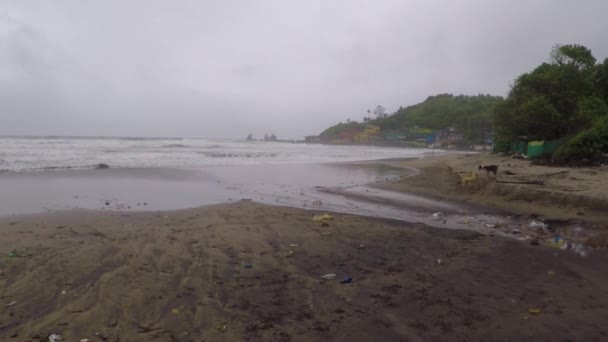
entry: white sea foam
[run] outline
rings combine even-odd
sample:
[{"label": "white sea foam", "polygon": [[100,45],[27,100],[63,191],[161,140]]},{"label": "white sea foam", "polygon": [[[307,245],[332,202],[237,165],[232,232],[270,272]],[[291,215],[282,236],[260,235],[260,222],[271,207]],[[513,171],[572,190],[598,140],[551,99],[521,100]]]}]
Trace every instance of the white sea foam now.
[{"label": "white sea foam", "polygon": [[357,146],[340,146],[263,142],[251,142],[231,140],[200,139],[124,138],[39,137],[38,137],[0,137],[0,170],[16,172],[55,169],[84,169],[91,168],[100,163],[107,164],[114,168],[165,168],[198,169],[208,166],[235,165],[284,164],[336,162],[358,161],[391,158],[410,158],[422,155],[426,150],[416,149]]}]

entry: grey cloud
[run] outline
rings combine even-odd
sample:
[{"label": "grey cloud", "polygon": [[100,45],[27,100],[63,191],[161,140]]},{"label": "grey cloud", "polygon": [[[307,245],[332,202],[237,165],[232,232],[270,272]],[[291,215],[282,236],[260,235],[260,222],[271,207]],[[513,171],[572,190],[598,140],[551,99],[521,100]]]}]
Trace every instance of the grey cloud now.
[{"label": "grey cloud", "polygon": [[243,137],[250,132],[257,136],[273,132],[281,137],[300,138],[347,118],[361,119],[369,108],[381,103],[390,111],[422,100],[429,95],[446,92],[506,94],[510,82],[518,75],[547,60],[552,45],[558,43],[580,43],[590,47],[599,60],[608,56],[608,47],[604,42],[608,24],[602,16],[608,12],[608,1],[588,0],[576,3],[564,0],[500,1],[233,1],[69,1],[37,3],[14,0],[0,2],[0,134],[62,134],[229,137]]}]

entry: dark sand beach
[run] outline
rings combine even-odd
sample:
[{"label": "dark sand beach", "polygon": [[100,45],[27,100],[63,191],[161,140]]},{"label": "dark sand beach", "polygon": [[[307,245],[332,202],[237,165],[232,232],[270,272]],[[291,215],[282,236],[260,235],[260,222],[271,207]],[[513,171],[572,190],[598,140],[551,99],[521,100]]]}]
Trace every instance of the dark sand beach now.
[{"label": "dark sand beach", "polygon": [[[607,253],[596,253],[585,259],[572,252],[534,246],[510,239],[462,230],[440,229],[403,222],[338,214],[325,226],[312,220],[312,211],[243,202],[178,211],[131,213],[85,211],[37,215],[1,220],[0,251],[2,314],[0,336],[9,341],[41,341],[54,332],[69,340],[145,341],[296,340],[401,341],[458,340],[606,340],[608,332],[604,321],[608,314]],[[322,275],[336,273],[336,279],[322,280]],[[352,277],[352,283],[340,284],[343,277]]]},{"label": "dark sand beach", "polygon": [[[608,315],[608,253],[600,245],[584,257],[575,251],[530,244],[529,240],[507,237],[497,229],[478,231],[454,228],[469,226],[438,222],[436,227],[392,219],[332,213],[333,221],[314,222],[313,215],[327,212],[323,204],[308,210],[237,200],[232,203],[192,209],[135,211],[126,209],[56,211],[40,214],[0,217],[0,298],[2,302],[0,336],[3,340],[26,341],[47,341],[50,334],[60,334],[67,341],[86,339],[93,341],[309,341],[326,340],[349,341],[435,341],[456,340],[553,341],[557,340],[600,341],[608,339],[605,322]],[[416,212],[428,217],[433,201],[440,207],[449,209],[450,188],[458,186],[448,167],[431,158],[417,161],[384,161],[399,167],[418,167],[420,172],[403,168],[404,178],[378,184],[374,186],[413,194],[431,180],[436,191]],[[501,208],[471,207],[470,216]],[[398,207],[392,200],[377,200],[374,205]],[[325,274],[336,274],[335,279],[321,279]],[[352,277],[352,281],[342,285],[341,280]]]}]

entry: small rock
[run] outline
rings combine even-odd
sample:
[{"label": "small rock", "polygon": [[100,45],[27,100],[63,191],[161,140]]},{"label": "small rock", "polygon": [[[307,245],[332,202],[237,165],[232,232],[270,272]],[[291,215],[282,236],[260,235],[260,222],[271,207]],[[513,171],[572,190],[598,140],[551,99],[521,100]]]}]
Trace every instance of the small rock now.
[{"label": "small rock", "polygon": [[101,163],[97,165],[96,168],[97,169],[109,169],[110,167],[109,165],[102,163]]}]

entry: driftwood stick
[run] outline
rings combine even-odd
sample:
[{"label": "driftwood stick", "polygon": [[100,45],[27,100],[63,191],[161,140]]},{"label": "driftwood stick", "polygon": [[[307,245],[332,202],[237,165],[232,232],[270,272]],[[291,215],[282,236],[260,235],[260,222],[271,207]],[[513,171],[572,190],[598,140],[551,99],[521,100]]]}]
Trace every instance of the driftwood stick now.
[{"label": "driftwood stick", "polygon": [[511,184],[516,184],[533,185],[545,185],[544,181],[504,181],[496,181],[496,183]]}]

